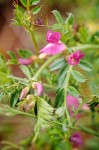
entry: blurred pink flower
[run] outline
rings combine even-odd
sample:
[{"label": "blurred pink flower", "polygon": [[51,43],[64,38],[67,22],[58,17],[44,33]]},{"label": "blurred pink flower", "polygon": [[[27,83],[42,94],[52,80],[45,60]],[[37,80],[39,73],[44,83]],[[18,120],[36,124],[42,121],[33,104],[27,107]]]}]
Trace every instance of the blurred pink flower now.
[{"label": "blurred pink flower", "polygon": [[38,83],[35,83],[34,88],[37,89],[37,95],[40,96],[41,95],[43,91],[43,87],[41,83],[40,82],[36,82]]},{"label": "blurred pink flower", "polygon": [[21,100],[26,97],[29,91],[29,87],[24,87],[26,88],[22,89],[19,99],[20,100]]},{"label": "blurred pink flower", "polygon": [[80,63],[80,59],[84,57],[86,55],[79,50],[75,52],[70,55],[68,59],[68,63],[71,65],[76,65]]},{"label": "blurred pink flower", "polygon": [[73,116],[74,114],[72,110],[72,109],[76,110],[79,106],[80,102],[79,104],[78,98],[70,95],[67,95],[66,98],[67,105],[69,109],[70,115]]},{"label": "blurred pink flower", "polygon": [[71,140],[69,141],[73,143],[73,147],[81,147],[83,145],[83,141],[81,135],[78,133],[74,133],[70,138],[69,140]]},{"label": "blurred pink flower", "polygon": [[90,109],[88,106],[88,104],[84,104],[82,107],[82,110],[89,111]]},{"label": "blurred pink flower", "polygon": [[19,58],[18,60],[21,65],[26,65],[27,66],[31,64],[32,64],[33,60],[32,58],[28,58],[24,59],[25,58]]},{"label": "blurred pink flower", "polygon": [[40,53],[45,53],[49,55],[55,55],[65,50],[66,47],[65,44],[60,41],[61,36],[59,32],[48,31],[46,36],[46,40],[47,40],[49,44],[47,44],[44,48],[40,50]]},{"label": "blurred pink flower", "polygon": [[[73,109],[74,111],[78,108],[80,104],[78,100],[79,97],[75,97],[70,95],[67,95],[66,98],[67,105],[71,116],[71,118],[74,114],[75,113],[71,110]],[[89,110],[89,108],[87,104],[84,104],[81,109],[87,111]],[[78,118],[79,118],[79,114],[75,117]]]}]

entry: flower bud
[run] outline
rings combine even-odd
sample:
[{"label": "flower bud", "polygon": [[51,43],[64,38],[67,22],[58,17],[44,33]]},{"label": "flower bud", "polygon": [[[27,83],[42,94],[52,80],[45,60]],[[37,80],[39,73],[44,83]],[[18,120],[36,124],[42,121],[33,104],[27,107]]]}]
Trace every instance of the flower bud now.
[{"label": "flower bud", "polygon": [[19,58],[18,60],[21,65],[26,65],[27,66],[31,64],[32,64],[33,61],[31,57],[30,58],[22,59],[24,58]]},{"label": "flower bud", "polygon": [[34,61],[38,59],[38,56],[34,55],[30,58]]},{"label": "flower bud", "polygon": [[26,96],[28,93],[30,88],[28,87],[24,87],[26,88],[22,89],[19,99],[20,100],[22,100],[25,96],[26,98]]},{"label": "flower bud", "polygon": [[46,53],[42,53],[39,55],[39,59],[43,59],[46,58],[47,54]]},{"label": "flower bud", "polygon": [[31,95],[27,95],[26,99],[27,101],[32,100],[33,96]]},{"label": "flower bud", "polygon": [[42,25],[43,23],[41,19],[39,17],[36,21],[37,26],[38,25]]},{"label": "flower bud", "polygon": [[43,88],[42,84],[39,82],[34,82],[32,85],[33,88],[37,90],[37,95],[40,96],[42,94]]},{"label": "flower bud", "polygon": [[27,113],[32,107],[33,109],[35,105],[35,101],[33,101],[29,104],[25,106],[27,107],[25,109]]}]

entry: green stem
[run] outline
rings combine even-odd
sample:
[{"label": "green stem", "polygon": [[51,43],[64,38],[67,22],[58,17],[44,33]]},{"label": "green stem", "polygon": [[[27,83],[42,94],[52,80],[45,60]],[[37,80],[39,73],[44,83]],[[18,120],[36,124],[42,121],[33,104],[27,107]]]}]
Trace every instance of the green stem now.
[{"label": "green stem", "polygon": [[85,44],[87,45],[81,45],[73,47],[70,48],[73,49],[75,51],[81,49],[81,50],[90,49],[99,49],[99,45],[92,44],[94,45],[90,44]]},{"label": "green stem", "polygon": [[19,150],[19,146],[18,146],[15,144],[11,142],[7,141],[2,141],[1,143],[5,145],[8,145],[9,148],[14,148]]},{"label": "green stem", "polygon": [[35,31],[29,31],[31,35],[33,44],[35,49],[36,54],[38,54],[39,48],[38,44],[35,37],[33,32]]},{"label": "green stem", "polygon": [[64,87],[64,108],[66,112],[68,122],[71,127],[71,120],[68,110],[66,98],[68,85],[69,83],[71,73],[73,66],[69,66],[69,68],[67,72],[66,80],[65,84],[66,83]]},{"label": "green stem", "polygon": [[45,83],[43,83],[43,85],[45,88],[49,88],[51,92],[52,91],[56,91],[57,88],[51,85],[49,85]]},{"label": "green stem", "polygon": [[28,116],[31,117],[35,117],[35,118],[37,117],[32,114],[27,113],[14,109],[10,108],[10,111],[17,114],[22,115]]},{"label": "green stem", "polygon": [[30,80],[32,79],[33,81],[37,80],[39,76],[46,67],[53,61],[57,58],[63,54],[61,53],[58,54],[53,56],[46,61],[40,68],[36,73],[34,76],[34,78],[33,76]]},{"label": "green stem", "polygon": [[30,0],[27,0],[27,10],[28,12],[30,8],[29,1]]},{"label": "green stem", "polygon": [[[81,130],[79,128],[68,125],[65,125],[65,127],[76,130]],[[59,122],[53,121],[51,122],[62,126],[63,126],[63,124]]]}]

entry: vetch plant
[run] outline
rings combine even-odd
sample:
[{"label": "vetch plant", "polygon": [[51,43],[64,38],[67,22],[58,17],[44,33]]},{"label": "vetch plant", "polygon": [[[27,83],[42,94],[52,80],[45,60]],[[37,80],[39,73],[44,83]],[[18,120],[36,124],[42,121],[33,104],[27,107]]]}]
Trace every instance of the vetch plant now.
[{"label": "vetch plant", "polygon": [[[7,115],[18,115],[16,114],[25,115],[31,117],[31,119],[35,118],[36,120],[35,126],[31,135],[28,140],[26,139],[23,140],[24,142],[21,141],[17,144],[12,143],[7,141],[2,143],[6,149],[10,147],[12,149],[27,149],[34,145],[38,147],[44,145],[48,139],[51,146],[52,144],[52,149],[57,149],[57,144],[59,147],[59,149],[72,149],[72,147],[82,147],[84,142],[82,136],[80,135],[82,131],[83,132],[99,137],[99,134],[93,129],[80,123],[79,120],[81,120],[83,115],[88,113],[92,116],[92,111],[98,113],[95,107],[97,107],[99,103],[99,99],[98,95],[92,96],[91,94],[87,96],[83,94],[84,88],[80,85],[88,82],[89,78],[87,73],[87,77],[85,77],[85,71],[92,72],[92,65],[87,61],[86,56],[86,49],[99,49],[99,45],[87,43],[82,43],[77,38],[79,31],[74,34],[73,29],[74,21],[74,17],[70,12],[67,17],[65,21],[57,10],[55,10],[52,12],[57,22],[52,25],[48,25],[45,21],[44,25],[43,22],[39,17],[36,21],[35,19],[37,14],[38,16],[42,6],[34,6],[39,4],[40,0],[20,0],[23,7],[19,6],[17,2],[14,2],[14,7],[15,5],[13,24],[23,27],[32,39],[33,43],[33,47],[34,53],[28,50],[18,50],[19,57],[18,59],[12,51],[8,52],[10,59],[6,60],[1,54],[0,58],[1,66],[5,69],[1,70],[2,74],[4,75],[4,79],[0,86],[0,98],[2,101],[0,107],[0,113]],[[49,43],[43,48],[36,39],[35,28],[39,27],[47,28],[48,30],[45,36],[46,40]],[[20,66],[19,67],[26,77],[24,78],[17,77],[12,74],[9,68],[10,65],[16,65]],[[2,104],[5,96],[9,97],[10,101],[10,106]],[[46,137],[45,141],[42,140],[44,135]],[[52,92],[54,96],[50,96]],[[35,22],[38,21],[38,23]]]}]

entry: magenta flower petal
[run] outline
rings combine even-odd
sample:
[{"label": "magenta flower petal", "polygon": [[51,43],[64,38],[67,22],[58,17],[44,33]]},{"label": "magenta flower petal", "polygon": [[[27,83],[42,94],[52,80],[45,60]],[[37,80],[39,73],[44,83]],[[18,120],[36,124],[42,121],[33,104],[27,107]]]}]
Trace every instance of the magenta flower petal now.
[{"label": "magenta flower petal", "polygon": [[69,58],[68,59],[68,63],[71,65],[76,65],[80,63],[80,59],[84,57],[86,55],[80,51],[80,50],[77,51],[71,54]]},{"label": "magenta flower petal", "polygon": [[81,135],[78,133],[74,133],[70,138],[70,142],[73,142],[73,146],[76,147],[81,147],[83,145],[83,141]]},{"label": "magenta flower petal", "polygon": [[58,32],[54,32],[49,30],[47,33],[46,38],[46,40],[50,43],[55,43],[59,42],[60,38],[61,38],[61,34]]},{"label": "magenta flower petal", "polygon": [[49,55],[55,55],[63,51],[64,51],[65,47],[65,45],[61,42],[60,42],[53,44],[54,43],[50,43],[42,49],[41,48],[40,53],[45,53]]},{"label": "magenta flower petal", "polygon": [[32,64],[33,61],[32,58],[22,59],[24,58],[19,58],[18,60],[21,65],[27,65],[25,66]]},{"label": "magenta flower petal", "polygon": [[78,108],[79,104],[78,98],[70,95],[67,95],[66,98],[67,106],[70,107],[74,107],[76,110]]},{"label": "magenta flower petal", "polygon": [[79,50],[77,51],[73,54],[73,57],[76,59],[80,59],[84,57],[86,55],[80,51],[82,50]]},{"label": "magenta flower petal", "polygon": [[43,87],[41,83],[40,82],[36,82],[38,83],[35,83],[35,87],[37,90],[37,95],[40,96],[41,95],[43,91]]}]

